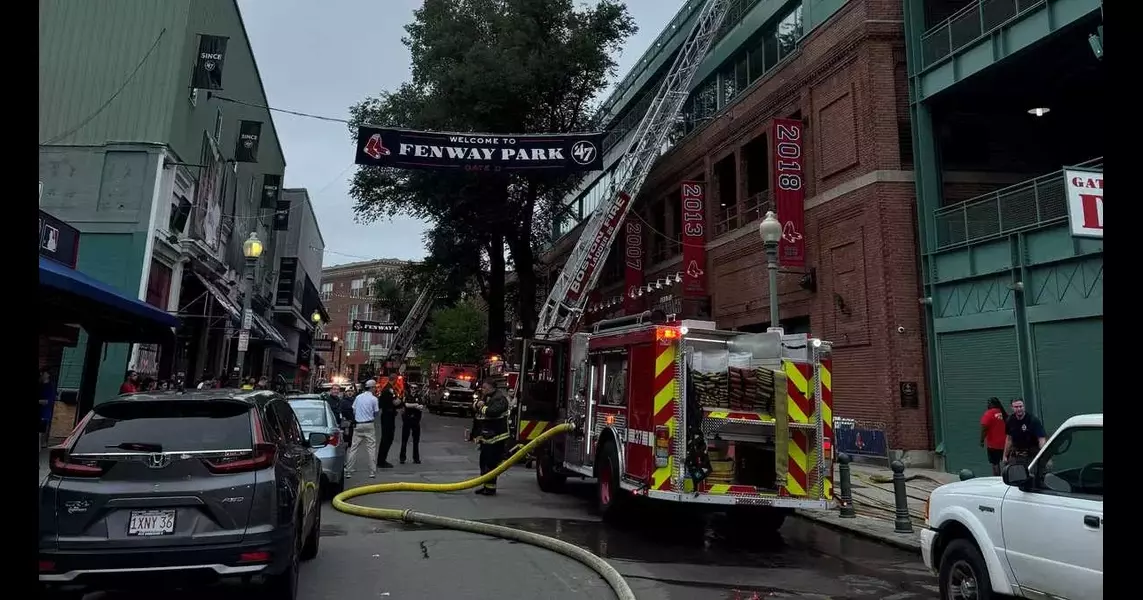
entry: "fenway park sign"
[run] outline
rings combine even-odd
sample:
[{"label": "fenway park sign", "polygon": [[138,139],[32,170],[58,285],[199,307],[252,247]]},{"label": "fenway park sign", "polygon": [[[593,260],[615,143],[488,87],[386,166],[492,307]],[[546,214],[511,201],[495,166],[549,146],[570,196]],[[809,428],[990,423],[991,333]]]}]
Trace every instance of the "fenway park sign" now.
[{"label": "fenway park sign", "polygon": [[602,133],[513,135],[443,133],[368,127],[359,127],[355,163],[361,165],[414,169],[481,171],[570,172],[601,170],[602,166]]}]

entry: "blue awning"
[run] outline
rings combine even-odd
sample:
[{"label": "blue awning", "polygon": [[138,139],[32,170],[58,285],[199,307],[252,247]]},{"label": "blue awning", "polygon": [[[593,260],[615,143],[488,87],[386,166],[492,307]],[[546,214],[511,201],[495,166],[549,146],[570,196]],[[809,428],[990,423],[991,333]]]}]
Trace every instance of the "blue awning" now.
[{"label": "blue awning", "polygon": [[[41,289],[46,288],[92,303],[131,319],[141,319],[150,324],[165,327],[178,327],[180,323],[177,317],[134,298],[122,294],[111,287],[83,273],[40,256],[39,263],[39,280]],[[88,328],[88,323],[80,323],[83,327]]]}]

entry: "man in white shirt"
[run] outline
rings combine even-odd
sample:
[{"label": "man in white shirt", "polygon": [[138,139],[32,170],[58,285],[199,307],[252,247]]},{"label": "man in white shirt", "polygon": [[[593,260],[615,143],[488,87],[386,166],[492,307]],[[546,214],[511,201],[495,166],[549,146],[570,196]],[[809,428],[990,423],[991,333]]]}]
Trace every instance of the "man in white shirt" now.
[{"label": "man in white shirt", "polygon": [[347,459],[345,477],[350,478],[355,469],[356,460],[360,450],[365,449],[371,478],[375,478],[377,466],[373,459],[376,452],[375,419],[380,411],[378,398],[370,391],[377,385],[372,379],[365,383],[365,390],[354,399],[353,406],[354,420],[352,441]]}]

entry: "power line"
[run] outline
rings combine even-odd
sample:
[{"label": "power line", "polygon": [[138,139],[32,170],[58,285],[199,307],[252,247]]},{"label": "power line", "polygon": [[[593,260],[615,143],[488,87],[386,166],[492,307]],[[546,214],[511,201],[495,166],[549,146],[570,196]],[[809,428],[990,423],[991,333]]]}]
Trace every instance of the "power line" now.
[{"label": "power line", "polygon": [[249,107],[262,109],[302,117],[337,123],[348,124],[352,123],[348,119],[324,116],[320,115],[287,109],[273,107],[265,105],[243,101],[212,93],[210,97],[229,102]]},{"label": "power line", "polygon": [[156,48],[166,32],[165,26],[160,32],[153,43],[150,48],[123,82],[110,97],[93,112],[83,119],[75,126],[58,135],[40,143],[41,146],[51,144],[61,140],[80,130],[89,123],[110,106],[111,103],[120,95],[137,74],[150,57]]}]

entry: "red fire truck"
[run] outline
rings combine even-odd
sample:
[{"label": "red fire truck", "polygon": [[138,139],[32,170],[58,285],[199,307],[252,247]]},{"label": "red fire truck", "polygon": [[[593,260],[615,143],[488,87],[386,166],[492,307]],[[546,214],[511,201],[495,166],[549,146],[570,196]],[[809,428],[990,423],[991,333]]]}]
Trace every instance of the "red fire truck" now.
[{"label": "red fire truck", "polygon": [[577,434],[564,435],[541,447],[536,458],[537,481],[544,491],[557,492],[568,476],[597,479],[597,504],[606,518],[632,496],[713,506],[737,513],[750,512],[745,522],[757,527],[776,528],[793,508],[826,509],[832,497],[831,428],[832,408],[829,343],[803,335],[785,335],[778,331],[747,333],[716,330],[712,322],[653,320],[650,313],[598,323],[591,332],[573,334],[567,344],[526,341],[520,439],[535,437],[524,429],[546,428],[548,423],[570,421],[577,425]]}]

